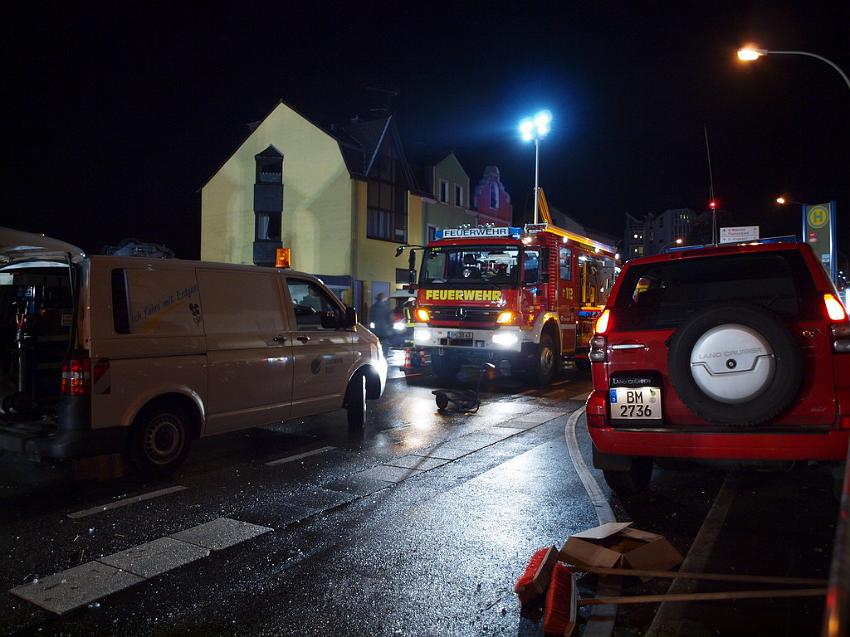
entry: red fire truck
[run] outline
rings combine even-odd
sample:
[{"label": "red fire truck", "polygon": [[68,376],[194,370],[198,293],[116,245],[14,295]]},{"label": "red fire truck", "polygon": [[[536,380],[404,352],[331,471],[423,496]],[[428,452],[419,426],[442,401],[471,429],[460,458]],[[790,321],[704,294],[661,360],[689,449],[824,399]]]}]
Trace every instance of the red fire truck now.
[{"label": "red fire truck", "polygon": [[422,353],[429,354],[433,373],[445,382],[453,379],[462,365],[494,362],[503,375],[523,374],[534,384],[549,384],[559,367],[567,369],[585,361],[595,320],[603,308],[618,271],[615,248],[555,226],[547,213],[547,222],[519,227],[478,226],[442,230],[424,249],[418,280],[414,335],[414,345],[420,360]]}]

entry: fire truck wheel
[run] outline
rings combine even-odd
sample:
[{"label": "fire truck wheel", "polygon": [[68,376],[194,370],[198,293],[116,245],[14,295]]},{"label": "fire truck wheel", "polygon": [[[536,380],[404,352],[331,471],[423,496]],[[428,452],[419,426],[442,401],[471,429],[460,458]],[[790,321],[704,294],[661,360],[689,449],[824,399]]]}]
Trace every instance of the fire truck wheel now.
[{"label": "fire truck wheel", "polygon": [[153,477],[168,477],[186,460],[192,440],[190,418],[179,405],[163,401],[152,404],[142,410],[137,417],[133,427],[130,439],[128,453],[131,463],[143,474]]},{"label": "fire truck wheel", "polygon": [[440,356],[434,353],[431,357],[431,363],[432,373],[442,382],[449,383],[454,381],[460,369],[460,364],[458,360],[451,356],[447,355]]},{"label": "fire truck wheel", "polygon": [[603,470],[603,474],[606,482],[615,494],[621,497],[627,497],[638,493],[646,489],[651,479],[653,468],[653,462],[652,458],[640,457],[633,457],[630,469],[625,471]]},{"label": "fire truck wheel", "polygon": [[360,429],[364,427],[366,420],[366,378],[363,373],[359,372],[352,377],[347,388],[346,397],[347,420],[350,428],[355,429]]},{"label": "fire truck wheel", "polygon": [[530,375],[529,381],[533,384],[543,386],[550,385],[555,375],[556,367],[556,355],[553,340],[549,334],[545,333],[541,335],[540,344],[537,346],[534,359],[531,364]]}]

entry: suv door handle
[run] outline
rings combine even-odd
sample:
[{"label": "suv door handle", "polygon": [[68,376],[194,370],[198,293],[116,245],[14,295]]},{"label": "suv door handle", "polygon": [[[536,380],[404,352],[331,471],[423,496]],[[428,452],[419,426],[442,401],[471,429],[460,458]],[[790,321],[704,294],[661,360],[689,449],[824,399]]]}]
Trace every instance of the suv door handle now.
[{"label": "suv door handle", "polygon": [[288,338],[284,335],[278,335],[272,338],[273,341],[278,343],[285,342]]},{"label": "suv door handle", "polygon": [[295,339],[303,343],[305,343],[311,340],[309,336],[299,336]]}]

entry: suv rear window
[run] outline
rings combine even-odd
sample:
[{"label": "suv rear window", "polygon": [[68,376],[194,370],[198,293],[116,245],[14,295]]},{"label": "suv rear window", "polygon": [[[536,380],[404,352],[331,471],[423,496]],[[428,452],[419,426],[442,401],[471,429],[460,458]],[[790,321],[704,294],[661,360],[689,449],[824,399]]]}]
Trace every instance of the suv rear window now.
[{"label": "suv rear window", "polygon": [[805,319],[816,318],[816,291],[801,256],[795,251],[715,256],[634,266],[627,272],[618,293],[614,308],[617,329],[630,330],[675,328],[695,312],[719,303],[731,301],[757,304],[789,319]]}]

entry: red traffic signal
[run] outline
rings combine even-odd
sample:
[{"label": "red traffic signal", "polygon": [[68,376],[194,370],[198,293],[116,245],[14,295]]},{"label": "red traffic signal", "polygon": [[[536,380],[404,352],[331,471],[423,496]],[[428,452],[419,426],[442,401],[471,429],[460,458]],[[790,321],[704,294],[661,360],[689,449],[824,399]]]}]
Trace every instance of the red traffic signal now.
[{"label": "red traffic signal", "polygon": [[717,205],[716,201],[712,200],[709,203],[709,208],[712,210],[716,210],[717,206]]}]

